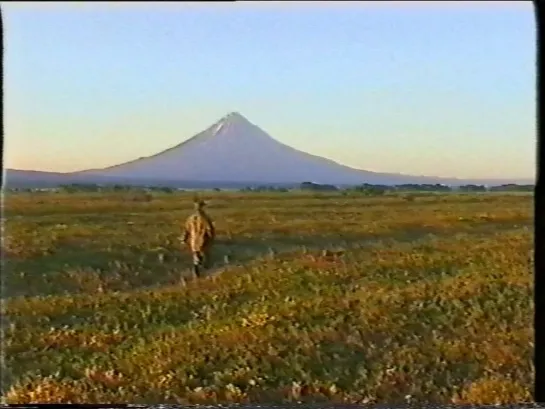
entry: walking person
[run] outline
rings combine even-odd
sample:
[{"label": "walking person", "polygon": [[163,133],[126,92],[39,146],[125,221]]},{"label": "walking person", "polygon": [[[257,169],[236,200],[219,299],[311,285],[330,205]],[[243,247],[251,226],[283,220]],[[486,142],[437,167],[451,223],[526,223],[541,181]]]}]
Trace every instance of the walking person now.
[{"label": "walking person", "polygon": [[195,209],[194,213],[187,218],[184,228],[183,241],[189,248],[192,254],[193,264],[193,271],[196,277],[201,277],[201,268],[206,268],[208,265],[210,249],[215,239],[215,229],[212,220],[204,210],[205,202],[197,199],[194,204]]}]

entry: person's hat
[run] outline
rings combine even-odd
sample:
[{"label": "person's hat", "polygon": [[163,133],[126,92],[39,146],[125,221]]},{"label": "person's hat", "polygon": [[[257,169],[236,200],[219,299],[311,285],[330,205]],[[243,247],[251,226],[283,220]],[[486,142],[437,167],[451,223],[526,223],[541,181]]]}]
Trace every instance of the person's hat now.
[{"label": "person's hat", "polygon": [[206,204],[203,200],[197,199],[195,199],[194,202],[194,207],[197,208],[201,208],[205,206]]}]

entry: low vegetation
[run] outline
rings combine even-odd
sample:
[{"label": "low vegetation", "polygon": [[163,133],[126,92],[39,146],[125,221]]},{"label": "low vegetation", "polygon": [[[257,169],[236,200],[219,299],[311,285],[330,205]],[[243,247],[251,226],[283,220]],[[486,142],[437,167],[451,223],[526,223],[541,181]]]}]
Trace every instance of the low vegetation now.
[{"label": "low vegetation", "polygon": [[191,210],[192,193],[153,192],[139,201],[132,192],[113,192],[10,194],[5,197],[3,254],[5,258],[3,298],[5,367],[2,394],[7,403],[43,402],[220,403],[234,402],[453,403],[479,404],[518,403],[531,400],[533,340],[533,199],[531,195],[489,194],[417,194],[410,201],[403,195],[355,196],[334,192],[234,193],[216,192],[205,195],[219,234],[213,264],[209,277],[194,281],[189,275],[190,256],[179,247],[180,224]]}]

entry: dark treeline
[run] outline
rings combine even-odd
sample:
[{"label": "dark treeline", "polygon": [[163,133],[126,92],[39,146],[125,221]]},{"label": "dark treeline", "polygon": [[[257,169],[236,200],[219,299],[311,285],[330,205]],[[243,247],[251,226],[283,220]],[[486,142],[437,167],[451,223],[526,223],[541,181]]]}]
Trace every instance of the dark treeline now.
[{"label": "dark treeline", "polygon": [[64,185],[60,186],[59,190],[65,192],[71,193],[72,192],[126,192],[145,191],[154,192],[173,193],[176,189],[169,187],[140,187],[128,185],[122,185],[118,184],[106,186],[103,186],[95,184],[72,184],[68,185]]},{"label": "dark treeline", "polygon": [[510,191],[523,192],[533,192],[536,186],[532,185],[526,185],[508,184],[504,184],[506,185],[494,186],[490,187],[489,190],[490,191],[502,192],[506,191],[506,192]]},{"label": "dark treeline", "polygon": [[[289,187],[269,186],[265,185],[259,186],[250,186],[240,189],[241,192],[278,192],[299,191],[322,192],[332,192],[339,191],[350,193],[365,195],[382,195],[387,193],[420,192],[434,192],[438,193],[445,192],[530,192],[534,191],[534,185],[527,185],[507,184],[489,187],[481,185],[474,185],[470,184],[461,186],[454,187],[438,184],[411,184],[391,185],[371,184],[365,183],[360,185],[342,188],[331,184],[319,184],[311,182],[304,182],[297,186]],[[54,190],[65,193],[88,192],[128,192],[173,193],[173,192],[182,190],[169,187],[151,187],[153,186],[140,187],[132,185],[118,185],[78,184],[74,184],[62,185]],[[9,190],[16,191],[35,191],[41,189],[25,188],[15,188]],[[214,188],[213,191],[220,191],[220,188]]]},{"label": "dark treeline", "polygon": [[51,190],[66,193],[101,192],[109,192],[113,193],[118,192],[153,192],[172,193],[175,191],[180,191],[180,189],[176,189],[169,187],[141,187],[129,185],[108,185],[104,186],[96,184],[75,183],[73,184],[61,185],[57,187],[37,188],[25,187],[12,188],[8,190],[19,192],[26,192],[47,191]]},{"label": "dark treeline", "polygon": [[511,184],[489,187],[482,185],[477,185],[471,184],[454,187],[438,184],[411,184],[391,185],[369,184],[367,183],[342,189],[332,185],[326,184],[317,184],[309,182],[305,182],[300,185],[300,190],[313,191],[342,191],[373,195],[379,195],[391,192],[458,192],[534,192],[534,185],[521,185]]}]

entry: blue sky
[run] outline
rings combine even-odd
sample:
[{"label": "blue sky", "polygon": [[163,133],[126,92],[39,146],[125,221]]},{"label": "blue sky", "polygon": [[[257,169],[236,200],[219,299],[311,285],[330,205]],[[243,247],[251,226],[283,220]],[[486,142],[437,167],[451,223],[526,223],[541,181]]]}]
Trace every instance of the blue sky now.
[{"label": "blue sky", "polygon": [[4,38],[4,166],[21,169],[68,171],[107,166],[156,153],[179,143],[208,126],[230,111],[238,111],[278,140],[299,149],[366,170],[458,177],[534,177],[536,164],[536,32],[532,2],[435,2],[241,3],[2,3]]}]

